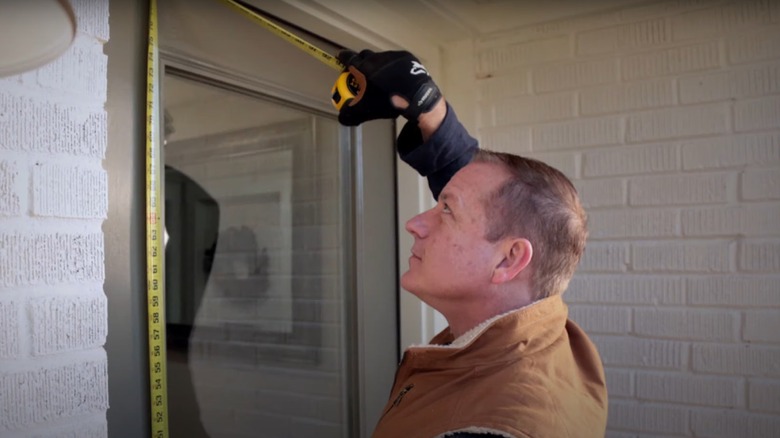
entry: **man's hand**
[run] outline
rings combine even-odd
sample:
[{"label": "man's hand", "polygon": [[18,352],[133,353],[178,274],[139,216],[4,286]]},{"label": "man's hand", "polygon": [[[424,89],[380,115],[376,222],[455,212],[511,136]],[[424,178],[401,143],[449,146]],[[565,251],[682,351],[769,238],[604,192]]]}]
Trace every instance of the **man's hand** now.
[{"label": "man's hand", "polygon": [[356,126],[366,121],[378,119],[391,119],[402,115],[409,120],[417,121],[419,116],[433,110],[441,100],[441,93],[422,64],[411,53],[404,51],[388,51],[376,53],[369,50],[363,50],[359,54],[352,51],[342,51],[337,57],[348,69],[358,82],[359,92],[353,100],[342,107],[339,116],[339,122],[348,126]]}]

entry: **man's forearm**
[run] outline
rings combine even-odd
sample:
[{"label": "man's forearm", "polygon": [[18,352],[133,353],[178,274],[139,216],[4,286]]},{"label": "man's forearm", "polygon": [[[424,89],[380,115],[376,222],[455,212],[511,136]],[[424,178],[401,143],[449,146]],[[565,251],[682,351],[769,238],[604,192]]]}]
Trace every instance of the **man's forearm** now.
[{"label": "man's forearm", "polygon": [[422,134],[423,141],[427,141],[436,131],[441,125],[447,113],[447,109],[444,97],[442,97],[436,105],[428,112],[421,114],[418,118],[418,126]]}]

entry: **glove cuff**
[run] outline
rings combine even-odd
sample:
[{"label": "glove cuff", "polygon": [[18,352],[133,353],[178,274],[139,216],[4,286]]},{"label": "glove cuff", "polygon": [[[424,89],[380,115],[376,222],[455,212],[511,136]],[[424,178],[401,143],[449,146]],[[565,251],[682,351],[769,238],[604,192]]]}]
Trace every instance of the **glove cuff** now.
[{"label": "glove cuff", "polygon": [[420,86],[409,103],[409,105],[402,113],[407,120],[416,121],[421,113],[425,113],[431,110],[441,98],[441,93],[439,89],[433,81],[429,80]]}]

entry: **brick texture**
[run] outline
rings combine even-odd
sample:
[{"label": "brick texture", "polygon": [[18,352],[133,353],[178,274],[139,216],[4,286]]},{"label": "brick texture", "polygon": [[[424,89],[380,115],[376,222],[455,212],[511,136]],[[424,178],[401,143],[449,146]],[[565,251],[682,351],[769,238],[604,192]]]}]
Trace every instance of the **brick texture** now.
[{"label": "brick texture", "polygon": [[753,62],[780,57],[780,48],[777,44],[778,37],[780,37],[780,31],[776,26],[759,30],[756,32],[748,32],[739,36],[730,38],[727,43],[727,55],[729,62],[737,64]]},{"label": "brick texture", "polygon": [[688,304],[699,306],[722,306],[731,308],[748,307],[780,307],[780,288],[777,287],[780,282],[780,276],[738,275],[726,275],[722,276],[713,276],[694,278],[690,278],[687,282]]},{"label": "brick texture", "polygon": [[[681,305],[685,303],[685,279],[668,276],[622,275],[611,275],[575,274],[570,283],[564,299],[571,303],[610,304],[659,305]],[[626,257],[626,253],[622,253],[620,257]],[[588,247],[586,253],[592,248]]]},{"label": "brick texture", "polygon": [[642,339],[630,337],[604,336],[597,335],[591,337],[599,349],[605,366],[613,366],[680,370],[688,364],[688,345],[682,342],[662,340]]},{"label": "brick texture", "polygon": [[688,413],[684,410],[677,407],[631,403],[619,401],[609,403],[608,427],[619,430],[636,431],[670,434],[686,434],[688,426]]},{"label": "brick texture", "polygon": [[73,155],[102,158],[105,152],[106,142],[107,118],[103,110],[48,103],[35,98],[14,96],[0,91],[0,106],[3,110],[0,119],[9,119],[12,114],[22,122],[10,124],[0,132],[0,150],[17,150],[32,152]]},{"label": "brick texture", "polygon": [[684,141],[682,145],[682,165],[685,170],[691,170],[713,168],[734,168],[748,165],[780,163],[780,133],[761,133],[753,134],[730,135],[701,139]]},{"label": "brick texture", "polygon": [[495,74],[502,71],[511,70],[520,66],[559,59],[566,56],[569,50],[569,38],[564,36],[548,39],[493,48],[480,53],[477,65],[478,71],[481,75]]},{"label": "brick texture", "polygon": [[[483,141],[501,132],[508,150],[555,163],[573,180],[588,214],[589,240],[583,259],[565,294],[572,316],[594,339],[605,363],[610,398],[608,437],[777,437],[780,375],[780,317],[780,156],[780,2],[769,0],[656,0],[555,20],[476,40],[475,59],[518,48],[531,51],[560,42],[559,53],[531,53],[527,59],[504,63],[496,77],[484,78],[478,68],[474,76],[484,89],[477,104],[488,107],[477,126]],[[576,112],[569,112],[567,97],[574,94]],[[447,84],[453,90],[474,84]]]},{"label": "brick texture", "polygon": [[583,166],[584,176],[593,177],[615,175],[631,175],[651,173],[662,173],[680,169],[679,146],[674,143],[661,143],[659,144],[646,144],[633,148],[614,148],[589,150],[584,153]]},{"label": "brick texture", "polygon": [[631,323],[631,309],[626,307],[604,307],[582,306],[572,306],[570,309],[570,318],[574,321],[589,333],[625,334],[630,331]]},{"label": "brick texture", "polygon": [[780,199],[780,169],[763,169],[753,171],[747,170],[741,176],[741,198],[745,200],[766,200],[770,199],[775,200]]},{"label": "brick texture", "polygon": [[103,234],[85,234],[55,233],[53,234],[38,234],[22,235],[0,234],[0,274],[0,287],[28,285],[67,283],[86,281],[102,281],[104,277]]},{"label": "brick texture", "polygon": [[738,266],[741,271],[756,272],[777,273],[780,269],[780,242],[748,241],[740,243],[739,252]]},{"label": "brick texture", "polygon": [[28,438],[105,438],[108,432],[105,418],[89,421],[82,421],[77,424],[72,426],[51,428],[47,430],[43,430],[30,433],[23,437]]},{"label": "brick texture", "polygon": [[727,201],[730,191],[736,191],[736,185],[737,179],[735,175],[718,173],[706,174],[699,174],[692,175],[672,176],[654,176],[629,179],[629,204],[640,206],[654,205],[723,203]]},{"label": "brick texture", "polygon": [[[102,289],[105,275],[103,220],[107,217],[108,179],[102,163],[107,147],[107,57],[104,53],[104,44],[109,39],[108,0],[71,0],[77,24],[76,38],[63,55],[39,68],[0,80],[0,436],[27,438],[103,438],[107,436],[108,378],[105,345],[108,321],[106,297]],[[115,242],[124,249],[129,242]]]},{"label": "brick texture", "polygon": [[763,96],[780,92],[780,65],[773,64],[756,67],[744,68],[702,75],[684,77],[679,80],[680,98],[681,103],[696,103],[732,99]]},{"label": "brick texture", "polygon": [[568,149],[615,144],[620,144],[622,140],[622,132],[623,120],[617,117],[608,117],[610,118],[584,119],[579,121],[540,125],[534,127],[532,131],[532,147],[534,151]]},{"label": "brick texture", "polygon": [[778,230],[777,220],[773,219],[780,216],[780,204],[742,204],[737,206],[719,207],[707,207],[684,210],[681,215],[683,235],[688,236],[726,236],[741,235],[754,236],[758,235],[763,236],[775,234]]},{"label": "brick texture", "polygon": [[681,14],[672,18],[672,27],[676,40],[710,37],[715,37],[724,33],[737,31],[770,22],[770,0],[749,0],[741,2],[727,4]]},{"label": "brick texture", "polygon": [[763,342],[767,343],[780,344],[780,314],[775,310],[767,310],[765,311],[750,311],[745,313],[744,317],[745,319],[743,331],[743,340],[751,342]]},{"label": "brick texture", "polygon": [[592,85],[604,84],[616,81],[618,72],[617,63],[613,60],[592,61],[556,64],[540,66],[532,70],[531,76],[534,91],[541,92],[557,91],[577,88]]},{"label": "brick texture", "polygon": [[702,436],[719,438],[740,437],[771,438],[777,436],[777,432],[780,428],[780,420],[775,416],[770,416],[731,410],[704,410],[691,412],[691,428],[696,436]]},{"label": "brick texture", "polygon": [[727,106],[720,105],[710,105],[712,106],[677,108],[659,110],[628,116],[627,135],[628,140],[632,142],[640,142],[683,137],[712,134],[721,134],[727,132],[729,111]]},{"label": "brick texture", "polygon": [[643,237],[652,238],[673,237],[679,235],[679,217],[678,212],[671,210],[662,210],[658,209],[644,210],[613,209],[607,210],[592,211],[589,215],[590,237],[594,239],[608,238],[612,239],[617,238]]},{"label": "brick texture", "polygon": [[36,298],[30,300],[29,311],[31,317],[33,354],[38,355],[50,354],[101,346],[105,343],[107,331],[107,306],[106,297],[100,290],[89,296],[65,296]]},{"label": "brick texture", "polygon": [[671,41],[672,35],[668,20],[660,18],[639,22],[626,24],[597,30],[584,32],[578,35],[577,44],[579,54],[617,53],[626,50],[663,46]]},{"label": "brick texture", "polygon": [[500,101],[495,106],[495,121],[496,125],[513,125],[536,122],[573,118],[575,110],[574,99],[574,93],[557,93],[538,96],[529,96]]},{"label": "brick texture", "polygon": [[533,151],[526,154],[527,156],[541,161],[557,169],[563,173],[569,178],[576,178],[580,173],[580,160],[577,154],[573,154],[570,152],[533,152]]},{"label": "brick texture", "polygon": [[672,48],[660,51],[653,51],[624,57],[621,61],[621,69],[624,79],[633,80],[679,74],[713,69],[719,67],[719,51],[717,42],[709,42],[700,44]]},{"label": "brick texture", "polygon": [[748,399],[749,407],[755,411],[780,414],[780,384],[775,381],[771,381],[755,379],[751,379],[748,385]]},{"label": "brick texture", "polygon": [[[69,93],[79,97],[83,101],[85,96],[90,96],[93,101],[100,103],[106,101],[107,79],[105,73],[107,66],[107,58],[103,53],[102,43],[87,37],[78,37],[65,55],[44,66],[36,71],[37,77],[37,84],[43,88],[50,89],[65,90]],[[98,5],[102,2],[94,2]]]},{"label": "brick texture", "polygon": [[20,214],[20,197],[18,191],[19,170],[17,163],[10,161],[0,161],[0,216],[14,216]]},{"label": "brick texture", "polygon": [[0,378],[0,383],[6,390],[6,396],[0,399],[0,405],[4,414],[0,419],[0,432],[4,429],[12,430],[46,423],[71,417],[104,411],[108,408],[107,383],[108,385],[106,361],[92,361],[48,368],[33,369],[24,372],[4,373]]},{"label": "brick texture", "polygon": [[653,243],[642,243],[634,244],[632,248],[632,265],[635,270],[642,271],[667,272],[686,272],[709,273],[727,272],[730,270],[731,242],[700,242],[672,243],[657,244]]},{"label": "brick texture", "polygon": [[640,335],[657,338],[681,339],[715,341],[734,341],[738,338],[739,315],[732,312],[720,311],[676,309],[634,309],[634,332]]},{"label": "brick texture", "polygon": [[591,115],[668,106],[674,103],[674,96],[673,83],[669,78],[635,83],[589,88],[582,90],[580,94],[580,107],[582,115]]},{"label": "brick texture", "polygon": [[619,179],[601,179],[599,180],[580,180],[575,182],[575,186],[580,196],[581,202],[585,208],[600,207],[612,207],[626,204],[627,185],[625,180]]},{"label": "brick texture", "polygon": [[740,378],[726,378],[706,376],[697,376],[681,374],[663,374],[639,372],[636,377],[636,386],[637,398],[644,400],[731,408],[744,406],[744,389]]},{"label": "brick texture", "polygon": [[34,165],[32,187],[32,214],[39,216],[50,216],[76,218],[105,218],[107,213],[108,192],[106,171],[99,169],[91,169],[78,166],[72,167],[49,164]]},{"label": "brick texture", "polygon": [[628,247],[624,244],[616,244],[592,243],[587,246],[580,262],[579,269],[580,272],[620,272],[625,270],[628,260]]},{"label": "brick texture", "polygon": [[734,103],[734,122],[735,130],[739,132],[778,128],[778,120],[780,120],[780,97],[773,97],[764,99],[752,100]]},{"label": "brick texture", "polygon": [[19,339],[20,335],[19,324],[19,306],[17,300],[8,299],[0,301],[0,360],[10,358],[15,358],[20,354]]},{"label": "brick texture", "polygon": [[633,382],[634,381],[633,372],[619,369],[607,369],[605,372],[609,397],[611,399],[623,397],[630,397],[634,395]]},{"label": "brick texture", "polygon": [[481,101],[491,103],[498,100],[509,97],[513,97],[528,94],[530,88],[528,78],[528,73],[523,74],[519,72],[514,72],[514,74],[502,76],[498,76],[482,79],[478,81],[478,99]]},{"label": "brick texture", "polygon": [[770,347],[747,344],[741,345],[726,345],[702,344],[693,346],[693,356],[692,363],[694,371],[698,371],[719,374],[731,374],[766,377],[780,377],[780,363],[776,360],[780,347]]},{"label": "brick texture", "polygon": [[108,13],[108,6],[107,2],[101,2],[90,0],[72,0],[71,2],[77,19],[79,32],[94,37],[103,42],[108,41],[109,36]]},{"label": "brick texture", "polygon": [[530,127],[522,126],[513,126],[511,127],[504,127],[496,128],[490,127],[482,128],[479,133],[481,147],[487,149],[502,152],[521,154],[530,152],[530,142],[531,131]]}]

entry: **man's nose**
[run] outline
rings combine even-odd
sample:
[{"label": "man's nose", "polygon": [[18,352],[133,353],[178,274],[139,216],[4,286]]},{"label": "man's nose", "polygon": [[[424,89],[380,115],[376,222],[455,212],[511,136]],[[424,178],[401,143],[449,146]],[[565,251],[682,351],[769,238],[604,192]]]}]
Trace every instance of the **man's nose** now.
[{"label": "man's nose", "polygon": [[415,237],[420,239],[424,238],[428,235],[429,227],[428,221],[426,220],[428,211],[426,211],[415,216],[408,220],[405,225],[405,229],[411,234]]}]

